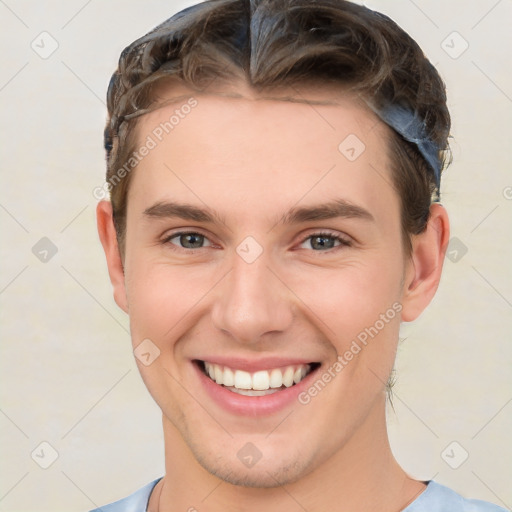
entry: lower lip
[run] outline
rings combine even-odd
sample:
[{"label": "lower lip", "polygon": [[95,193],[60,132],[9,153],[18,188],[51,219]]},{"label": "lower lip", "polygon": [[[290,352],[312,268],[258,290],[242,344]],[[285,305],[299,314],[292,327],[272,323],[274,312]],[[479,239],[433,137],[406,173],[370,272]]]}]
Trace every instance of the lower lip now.
[{"label": "lower lip", "polygon": [[216,383],[206,375],[204,373],[197,362],[192,362],[202,384],[209,395],[217,404],[228,411],[238,415],[253,416],[260,416],[269,415],[279,412],[291,404],[298,402],[298,395],[307,389],[311,380],[313,379],[320,367],[316,368],[297,384],[272,394],[261,396],[247,396],[238,394],[229,390],[223,386]]}]

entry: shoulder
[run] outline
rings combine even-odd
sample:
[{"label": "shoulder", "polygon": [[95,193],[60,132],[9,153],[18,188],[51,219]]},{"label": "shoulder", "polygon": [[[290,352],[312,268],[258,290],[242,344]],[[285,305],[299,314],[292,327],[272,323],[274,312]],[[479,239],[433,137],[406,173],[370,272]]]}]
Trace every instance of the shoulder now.
[{"label": "shoulder", "polygon": [[160,479],[159,478],[141,488],[127,497],[112,503],[90,511],[91,512],[146,512],[146,510],[149,498],[152,491]]},{"label": "shoulder", "polygon": [[418,498],[401,512],[508,512],[504,509],[491,503],[479,500],[464,498],[453,490],[434,481],[430,481],[426,489]]}]

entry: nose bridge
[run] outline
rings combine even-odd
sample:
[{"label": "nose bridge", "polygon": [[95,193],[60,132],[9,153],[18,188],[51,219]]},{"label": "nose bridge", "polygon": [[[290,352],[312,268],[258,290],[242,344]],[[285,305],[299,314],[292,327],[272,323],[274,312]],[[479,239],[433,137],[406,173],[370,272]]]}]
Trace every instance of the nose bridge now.
[{"label": "nose bridge", "polygon": [[243,255],[235,254],[231,271],[223,282],[218,298],[213,307],[212,315],[214,325],[219,329],[230,333],[238,342],[252,343],[257,342],[264,334],[274,331],[284,331],[290,325],[293,316],[292,306],[286,293],[286,289],[269,268],[270,262],[265,255],[261,255],[253,261],[245,260]]}]

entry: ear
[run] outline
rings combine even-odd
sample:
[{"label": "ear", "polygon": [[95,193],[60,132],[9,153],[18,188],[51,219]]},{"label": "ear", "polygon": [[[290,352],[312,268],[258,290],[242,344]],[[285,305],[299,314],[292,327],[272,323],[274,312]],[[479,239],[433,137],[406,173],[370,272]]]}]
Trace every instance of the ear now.
[{"label": "ear", "polygon": [[119,307],[128,313],[128,308],[126,295],[124,269],[116,235],[113,219],[112,206],[109,201],[99,201],[96,211],[97,215],[97,226],[100,239],[105,253],[110,279],[113,286],[114,298]]},{"label": "ear", "polygon": [[412,253],[408,263],[404,283],[402,303],[402,321],[410,322],[416,319],[431,301],[439,285],[445,255],[449,240],[449,222],[447,212],[441,204],[435,203],[430,206],[430,217],[425,231],[419,235],[415,235],[412,241]]}]

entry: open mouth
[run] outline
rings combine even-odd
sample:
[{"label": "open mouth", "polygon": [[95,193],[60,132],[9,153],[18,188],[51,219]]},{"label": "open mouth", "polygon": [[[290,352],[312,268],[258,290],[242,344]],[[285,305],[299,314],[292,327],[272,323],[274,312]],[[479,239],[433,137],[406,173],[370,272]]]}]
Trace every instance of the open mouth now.
[{"label": "open mouth", "polygon": [[264,396],[278,392],[296,385],[300,382],[308,375],[319,367],[320,363],[313,362],[308,364],[293,365],[250,372],[212,363],[205,361],[195,360],[196,363],[204,374],[217,384],[237,394],[248,396]]}]

